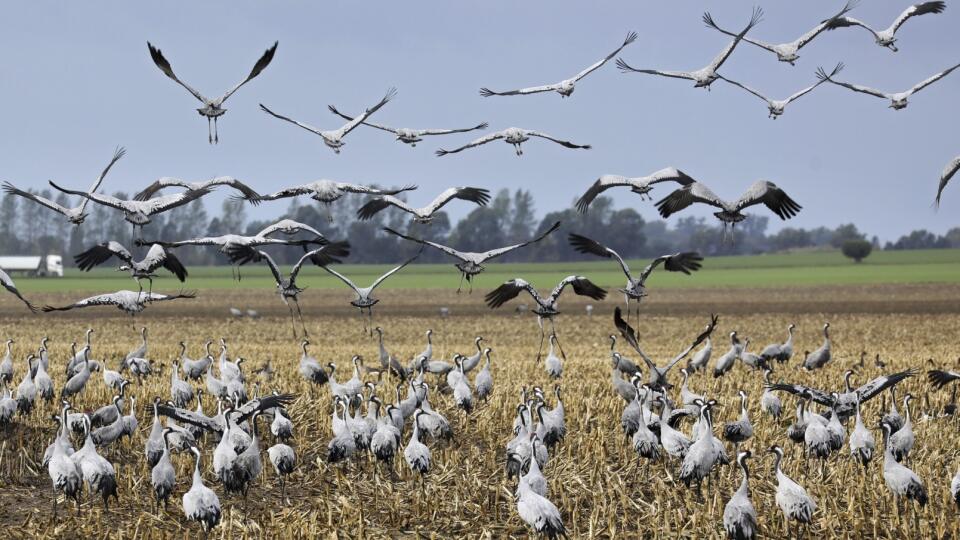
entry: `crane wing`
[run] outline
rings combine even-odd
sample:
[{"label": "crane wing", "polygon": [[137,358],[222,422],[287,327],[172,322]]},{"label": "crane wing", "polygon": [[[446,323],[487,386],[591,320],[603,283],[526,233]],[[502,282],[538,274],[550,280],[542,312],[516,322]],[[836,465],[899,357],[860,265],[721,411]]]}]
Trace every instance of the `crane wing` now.
[{"label": "crane wing", "polygon": [[952,178],[960,168],[960,155],[948,163],[942,172],[936,196],[935,204],[939,206],[940,201],[943,191]]},{"label": "crane wing", "polygon": [[377,288],[380,284],[388,278],[402,269],[406,266],[411,263],[419,257],[423,250],[422,246],[418,253],[398,266],[390,270],[381,276],[371,285],[370,290]]},{"label": "crane wing", "polygon": [[[760,7],[755,7],[751,19],[747,26],[742,30],[720,54],[715,57],[708,67],[710,71],[714,72],[721,67],[739,43],[748,32],[762,20],[763,11]],[[708,20],[713,21],[708,11],[704,16],[704,22],[709,25]]]},{"label": "crane wing", "polygon": [[[59,213],[63,215],[68,215],[70,210],[53,201],[39,195],[17,188],[9,182],[3,182],[3,191],[8,194],[15,195],[28,199],[40,205]],[[85,201],[87,199],[81,199]]]},{"label": "crane wing", "polygon": [[308,252],[303,255],[293,267],[290,273],[290,280],[294,282],[306,259],[309,260],[316,266],[323,266],[342,262],[339,257],[345,257],[349,256],[350,250],[350,243],[345,242],[334,242]]},{"label": "crane wing", "polygon": [[881,376],[874,379],[857,388],[856,391],[860,396],[861,403],[865,402],[875,396],[878,395],[886,389],[895,385],[907,378],[911,377],[917,374],[916,369],[908,369],[908,370],[888,375]]},{"label": "crane wing", "polygon": [[157,413],[182,423],[187,423],[208,431],[215,433],[223,433],[223,426],[207,416],[188,410],[178,408],[167,404],[161,403],[157,405]]},{"label": "crane wing", "polygon": [[119,299],[117,293],[107,293],[86,298],[72,304],[62,307],[46,306],[42,309],[44,312],[57,311],[64,311],[76,308],[82,308],[94,306],[111,305],[116,305]]},{"label": "crane wing", "polygon": [[242,86],[257,76],[269,65],[273,58],[278,45],[277,40],[273,45],[264,52],[246,78],[230,89],[221,97],[214,101],[214,105],[220,105]]},{"label": "crane wing", "polygon": [[913,94],[946,76],[956,69],[960,64],[957,64],[937,74],[936,74],[917,84],[908,91],[909,94]]},{"label": "crane wing", "polygon": [[640,278],[641,283],[645,282],[654,269],[660,264],[664,264],[664,269],[673,272],[681,272],[688,275],[692,272],[700,269],[703,258],[698,252],[680,252],[670,255],[660,256],[647,265],[642,272]]},{"label": "crane wing", "polygon": [[505,282],[492,291],[485,295],[484,300],[492,310],[501,306],[519,295],[521,291],[527,291],[538,305],[543,305],[543,301],[538,292],[534,289],[530,283],[522,279],[516,278]]},{"label": "crane wing", "polygon": [[139,210],[148,215],[160,213],[189,203],[210,193],[212,189],[206,188],[200,188],[179,193],[155,198],[141,202],[134,209]]},{"label": "crane wing", "polygon": [[781,189],[770,181],[758,181],[753,184],[740,198],[734,205],[739,210],[754,205],[762,203],[779,217],[784,220],[794,217],[799,212],[802,207],[792,199]]},{"label": "crane wing", "polygon": [[[170,187],[180,187],[186,189],[191,189],[191,185],[182,179],[171,177],[161,177],[133,196],[133,200],[138,201],[147,201],[155,194],[165,188]],[[91,188],[90,192],[94,192],[95,190]]]},{"label": "crane wing", "polygon": [[637,39],[638,35],[636,32],[631,31],[626,37],[621,45],[615,50],[602,59],[596,62],[583,70],[573,77],[573,81],[578,81],[597,69],[601,67],[619,53],[623,48],[632,43]]},{"label": "crane wing", "polygon": [[453,150],[438,149],[435,153],[439,156],[453,153],[457,153],[466,149],[482,145],[505,137],[504,131],[488,134]]},{"label": "crane wing", "polygon": [[463,253],[453,248],[441,244],[426,240],[403,234],[389,227],[384,227],[383,230],[388,233],[418,244],[430,246],[458,259],[465,261],[467,260]]},{"label": "crane wing", "polygon": [[419,130],[419,134],[428,136],[433,135],[442,135],[467,132],[485,129],[490,126],[486,121],[475,126],[467,128],[449,129],[427,129]]},{"label": "crane wing", "polygon": [[769,103],[771,100],[754,89],[746,85],[725,77],[723,75],[718,77],[728,83],[738,87],[754,95],[759,98],[765,102]]},{"label": "crane wing", "polygon": [[171,79],[179,84],[192,94],[195,98],[204,103],[207,103],[207,99],[197,91],[178,78],[175,74],[170,64],[163,55],[160,49],[156,48],[148,42],[148,47],[151,57],[158,68]]},{"label": "crane wing", "polygon": [[[102,171],[98,177],[91,186],[88,192],[92,193],[97,191],[102,183],[106,175],[116,162],[125,155],[126,150],[122,147],[117,147],[114,154],[106,167]],[[81,201],[79,208],[81,213],[84,211],[89,199],[83,198]]]},{"label": "crane wing", "polygon": [[265,396],[248,401],[234,412],[239,416],[234,420],[238,423],[242,423],[251,417],[254,413],[271,409],[277,407],[285,407],[291,403],[297,398],[296,394],[274,394]]},{"label": "crane wing", "polygon": [[556,301],[567,285],[572,286],[573,290],[577,295],[589,297],[594,300],[602,300],[607,294],[605,290],[599,287],[587,279],[586,277],[573,275],[562,280],[554,289],[551,294],[551,298]]},{"label": "crane wing", "polygon": [[102,205],[125,211],[137,211],[128,201],[124,201],[108,195],[95,193],[90,193],[76,190],[72,190],[61,187],[52,181],[47,181],[51,186],[58,190],[68,194],[77,195],[94,201]]},{"label": "crane wing", "polygon": [[324,239],[324,235],[311,226],[288,219],[282,219],[256,233],[257,237],[266,237],[278,232],[288,235],[292,235],[301,232],[307,232],[312,234],[319,238]]},{"label": "crane wing", "polygon": [[910,17],[931,13],[938,14],[943,12],[946,8],[945,2],[941,1],[930,1],[913,5],[904,10],[892,24],[890,29],[894,34]]},{"label": "crane wing", "polygon": [[[395,128],[386,127],[382,125],[364,121],[362,125],[378,129],[395,134],[399,131]],[[328,110],[334,114],[348,121],[352,121],[356,118],[344,114],[337,109],[332,105],[328,105]]]},{"label": "crane wing", "polygon": [[34,305],[21,295],[12,279],[2,270],[0,270],[0,284],[9,292],[14,295],[26,305],[31,312],[36,313],[37,309]]},{"label": "crane wing", "polygon": [[831,396],[822,391],[801,385],[781,383],[769,384],[763,388],[775,391],[785,391],[795,395],[803,396],[805,394],[809,394],[814,402],[829,407],[834,406],[834,400]]},{"label": "crane wing", "polygon": [[[857,92],[866,94],[885,99],[890,99],[890,95],[881,91],[871,88],[841,81],[837,81],[833,79],[820,67],[817,71],[817,77],[821,80],[826,80],[832,83],[849,89]],[[842,64],[838,65],[842,68]]]},{"label": "crane wing", "polygon": [[397,92],[395,88],[390,88],[382,100],[372,107],[367,109],[362,113],[334,132],[341,138],[354,129],[363,122],[371,115],[381,108],[395,96]]},{"label": "crane wing", "polygon": [[704,184],[694,181],[674,191],[656,203],[656,206],[661,216],[665,218],[690,206],[695,203],[701,203],[724,209],[724,202]]},{"label": "crane wing", "polygon": [[960,373],[951,370],[947,371],[939,370],[932,370],[928,372],[928,379],[933,385],[935,389],[939,389],[951,382],[960,379]]},{"label": "crane wing", "polygon": [[259,105],[262,111],[274,117],[296,125],[304,129],[322,137],[323,133],[322,130],[307,124],[297,121],[293,119],[276,113],[271,110],[261,103]]},{"label": "crane wing", "polygon": [[543,138],[561,145],[568,148],[575,149],[590,149],[592,145],[581,145],[577,144],[567,141],[556,138],[545,133],[540,132],[536,131],[528,131],[525,133],[529,136],[533,136]]},{"label": "crane wing", "polygon": [[360,220],[368,220],[381,211],[392,205],[408,213],[416,215],[417,211],[413,208],[403,201],[393,196],[388,195],[377,197],[371,199],[357,210],[357,218]]},{"label": "crane wing", "polygon": [[550,234],[558,229],[560,225],[560,221],[557,221],[548,229],[536,237],[527,241],[509,246],[504,247],[491,250],[480,254],[481,262],[495,258],[512,251],[540,241]]},{"label": "crane wing", "polygon": [[479,93],[483,97],[517,95],[522,95],[546,92],[558,90],[560,87],[560,83],[555,83],[551,84],[514,90],[497,92],[485,87],[480,89]]},{"label": "crane wing", "polygon": [[486,206],[490,199],[489,190],[480,188],[468,187],[457,187],[448,189],[435,198],[429,205],[420,210],[427,215],[433,214],[453,199],[459,199],[474,203],[480,206]]},{"label": "crane wing", "polygon": [[657,75],[673,78],[687,79],[691,80],[695,78],[693,76],[690,72],[682,71],[668,71],[648,69],[638,69],[631,66],[625,62],[622,58],[617,58],[616,65],[623,73],[632,72]]},{"label": "crane wing", "polygon": [[570,233],[568,237],[569,242],[577,252],[585,254],[590,254],[606,258],[615,258],[620,265],[623,272],[629,279],[632,278],[629,267],[621,256],[617,252],[610,248],[603,245],[596,241],[581,235],[574,233]]},{"label": "crane wing", "polygon": [[132,254],[120,243],[114,241],[110,241],[96,245],[81,253],[75,256],[74,259],[79,269],[84,271],[88,271],[94,267],[101,264],[114,256],[129,264],[132,262]]}]

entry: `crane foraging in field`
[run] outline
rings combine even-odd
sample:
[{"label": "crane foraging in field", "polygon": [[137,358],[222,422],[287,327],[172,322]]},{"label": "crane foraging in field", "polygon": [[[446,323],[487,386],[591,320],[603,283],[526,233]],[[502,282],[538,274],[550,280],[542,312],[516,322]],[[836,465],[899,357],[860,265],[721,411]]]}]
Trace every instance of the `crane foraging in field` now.
[{"label": "crane foraging in field", "polygon": [[499,257],[515,250],[538,242],[559,228],[561,222],[555,222],[552,226],[535,238],[516,244],[479,253],[475,252],[465,252],[434,242],[418,238],[400,233],[388,227],[382,230],[409,241],[434,248],[461,261],[455,265],[461,274],[461,280],[456,293],[461,293],[463,281],[466,280],[472,293],[473,277],[484,271],[483,264],[489,260]]},{"label": "crane foraging in field", "polygon": [[[585,277],[576,275],[572,275],[563,279],[552,291],[550,295],[543,296],[528,282],[518,277],[505,282],[485,296],[485,301],[491,309],[496,309],[526,290],[537,306],[531,311],[537,315],[537,319],[540,330],[540,342],[537,355],[538,363],[542,353],[543,344],[546,334],[542,324],[545,319],[550,321],[552,334],[556,335],[554,319],[559,313],[558,299],[569,284],[575,294],[597,300],[601,300],[606,297],[606,291],[597,286]],[[557,345],[564,359],[566,358],[563,348],[557,339]]]}]

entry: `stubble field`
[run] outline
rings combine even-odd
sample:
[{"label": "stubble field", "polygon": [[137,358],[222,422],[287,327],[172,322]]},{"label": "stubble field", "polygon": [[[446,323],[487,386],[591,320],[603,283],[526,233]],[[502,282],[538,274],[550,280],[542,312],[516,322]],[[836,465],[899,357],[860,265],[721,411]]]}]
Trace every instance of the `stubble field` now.
[{"label": "stubble field", "polygon": [[[421,481],[399,457],[389,471],[366,455],[340,465],[325,464],[326,446],[331,436],[330,389],[313,389],[296,373],[300,354],[285,307],[268,291],[205,291],[196,300],[152,306],[136,322],[108,308],[45,317],[27,316],[7,302],[0,311],[1,337],[16,339],[14,387],[23,375],[25,354],[35,350],[42,335],[50,338],[51,372],[59,392],[71,341],[81,342],[87,327],[95,328],[92,357],[115,369],[121,357],[139,344],[139,325],[149,327],[149,356],[161,372],[131,389],[137,400],[138,435],[100,451],[118,470],[120,500],[107,511],[85,492],[79,516],[63,503],[58,523],[53,523],[50,481],[39,460],[55,435],[54,405],[43,404],[0,434],[0,525],[18,537],[196,538],[200,528],[183,517],[179,499],[188,488],[194,459],[184,453],[173,456],[178,484],[167,511],[156,514],[143,447],[153,419],[148,406],[154,395],[169,399],[170,364],[181,340],[188,342],[188,357],[199,357],[204,340],[225,337],[232,356],[244,356],[249,390],[296,392],[299,397],[290,408],[299,467],[286,484],[290,504],[283,505],[274,472],[268,463],[246,500],[225,494],[211,473],[213,441],[202,442],[204,479],[223,502],[223,519],[211,538],[322,536],[361,537],[525,537],[530,533],[516,513],[513,482],[504,473],[505,449],[521,386],[553,387],[542,366],[534,362],[539,335],[533,315],[511,311],[517,301],[494,313],[482,307],[480,294],[458,296],[449,291],[383,290],[374,323],[384,328],[386,348],[405,363],[425,347],[424,331],[434,329],[434,356],[449,360],[454,352],[472,354],[474,337],[481,334],[492,349],[494,392],[489,403],[480,403],[469,416],[454,407],[452,396],[431,393],[431,404],[452,422],[455,438],[451,444],[430,443],[434,467]],[[938,417],[949,400],[949,390],[933,391],[923,375],[934,366],[956,366],[960,285],[939,284],[794,288],[657,290],[646,302],[639,332],[644,350],[662,362],[679,352],[703,327],[710,312],[720,313],[713,359],[728,349],[724,338],[732,329],[751,339],[751,351],[784,339],[787,324],[797,324],[797,355],[773,377],[828,390],[842,390],[842,375],[866,350],[868,361],[853,375],[856,383],[912,367],[922,372],[897,388],[914,394],[916,443],[909,465],[926,483],[931,502],[919,513],[919,531],[910,512],[898,517],[894,500],[883,484],[879,452],[867,473],[849,458],[847,446],[827,463],[825,477],[785,436],[797,400],[783,394],[785,412],[779,424],[759,412],[762,376],[740,363],[723,379],[700,373],[690,380],[691,390],[718,400],[717,426],[738,416],[737,389],[746,390],[756,435],[743,446],[752,450],[751,487],[762,537],[783,537],[786,525],[774,501],[771,443],[785,447],[784,471],[809,491],[819,506],[809,537],[944,538],[960,535],[955,507],[949,497],[949,481],[960,465],[958,423],[952,418]],[[737,467],[723,467],[704,489],[703,503],[677,479],[678,463],[666,460],[647,464],[639,461],[619,424],[625,402],[611,391],[609,337],[614,330],[610,314],[620,298],[594,303],[593,317],[585,316],[585,303],[564,298],[558,329],[567,358],[562,380],[568,435],[553,451],[544,472],[549,482],[549,497],[559,508],[571,537],[722,537],[722,508],[741,480]],[[338,380],[350,378],[350,355],[361,354],[373,365],[378,357],[377,339],[363,334],[360,316],[348,308],[344,291],[309,291],[302,297],[314,357],[338,364]],[[834,340],[834,361],[812,375],[797,368],[803,350],[821,346],[821,324],[829,319]],[[76,410],[92,410],[109,402],[111,394],[97,372],[73,403]],[[872,426],[889,404],[887,394],[864,405],[865,420]],[[229,306],[259,310],[261,319],[232,319],[226,311]],[[393,381],[385,380],[376,393],[387,403],[393,402]],[[67,301],[64,293],[34,294],[41,304]],[[275,372],[271,379],[251,372],[268,361]],[[449,306],[451,317],[440,319],[437,307]],[[216,411],[216,403],[205,395],[204,410]],[[639,360],[621,341],[623,355]],[[872,364],[877,353],[887,367]],[[268,432],[261,447],[274,444]],[[669,375],[679,388],[679,372]]]}]

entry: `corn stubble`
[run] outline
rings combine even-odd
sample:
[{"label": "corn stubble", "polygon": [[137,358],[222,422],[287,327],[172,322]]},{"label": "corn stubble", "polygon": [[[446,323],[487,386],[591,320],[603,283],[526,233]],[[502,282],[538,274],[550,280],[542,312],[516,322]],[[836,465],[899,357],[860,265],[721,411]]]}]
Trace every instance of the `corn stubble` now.
[{"label": "corn stubble", "polygon": [[[325,463],[326,442],[331,438],[329,389],[312,389],[298,374],[299,346],[289,339],[289,321],[281,315],[234,322],[223,317],[141,319],[150,329],[150,357],[163,371],[131,389],[139,403],[148,404],[156,395],[169,399],[169,370],[180,340],[188,341],[188,357],[198,357],[204,340],[226,336],[232,355],[244,356],[249,391],[257,380],[263,393],[275,389],[300,395],[290,408],[299,467],[286,483],[290,505],[282,505],[277,479],[270,465],[251,489],[245,510],[242,498],[225,495],[210,471],[213,442],[203,442],[205,482],[220,495],[225,515],[211,537],[484,537],[525,536],[529,533],[515,511],[514,482],[505,480],[504,452],[521,385],[553,386],[542,366],[534,363],[538,333],[532,315],[504,313],[437,318],[392,315],[386,309],[376,323],[385,328],[387,349],[407,362],[424,348],[423,331],[434,328],[434,357],[449,360],[454,352],[473,354],[473,337],[482,334],[493,351],[494,394],[488,404],[480,402],[469,417],[455,408],[451,395],[433,395],[430,402],[454,424],[455,442],[445,446],[430,442],[435,465],[422,481],[399,459],[388,469],[367,456],[335,467]],[[610,388],[610,306],[603,304],[590,319],[573,309],[558,320],[567,355],[562,384],[568,433],[553,451],[544,474],[571,537],[722,537],[722,507],[740,483],[736,466],[723,467],[705,483],[703,503],[678,481],[678,462],[640,463],[618,424],[624,403]],[[774,443],[785,447],[784,471],[807,489],[820,505],[809,537],[956,537],[960,532],[955,508],[949,498],[949,482],[959,463],[956,419],[937,417],[949,400],[949,390],[932,391],[922,375],[906,380],[897,390],[914,393],[916,443],[909,466],[926,482],[931,501],[921,513],[917,532],[909,512],[898,518],[894,500],[883,484],[879,449],[867,472],[850,458],[847,446],[828,461],[826,479],[784,435],[797,401],[783,394],[784,414],[779,425],[759,411],[763,375],[740,364],[720,380],[702,372],[691,378],[690,389],[721,401],[715,424],[737,418],[739,388],[747,391],[755,436],[742,446],[753,451],[751,486],[762,537],[783,537],[786,525],[774,501],[773,458],[765,450]],[[39,460],[55,434],[52,405],[43,404],[0,435],[0,525],[21,537],[193,538],[199,528],[184,519],[179,499],[189,487],[193,461],[188,454],[173,455],[178,483],[167,512],[155,515],[143,448],[153,417],[148,408],[138,410],[140,433],[133,440],[100,450],[117,468],[120,500],[107,511],[85,491],[79,518],[66,511],[52,524],[49,479]],[[831,315],[835,359],[824,369],[811,374],[797,368],[804,351],[820,345],[822,314],[722,315],[715,337],[714,359],[726,349],[725,335],[735,329],[759,350],[765,343],[781,342],[788,322],[797,323],[797,354],[789,364],[778,366],[772,378],[842,391],[842,372],[856,364],[862,349],[870,354],[853,378],[858,385],[880,374],[913,368],[953,367],[960,316],[947,314]],[[338,377],[348,379],[351,354],[363,354],[370,365],[377,363],[377,340],[361,333],[359,321],[346,317],[313,316],[308,321],[314,357],[338,363]],[[15,357],[19,363],[44,334],[50,337],[52,376],[59,391],[71,340],[81,341],[87,322],[79,319],[42,320],[34,325],[10,316],[2,321],[5,335],[16,339]],[[702,328],[704,315],[644,316],[639,332],[645,351],[656,359],[668,358]],[[115,369],[119,359],[140,341],[128,318],[95,319],[94,358]],[[112,398],[98,372],[74,403],[75,410],[94,410]],[[864,420],[872,427],[889,405],[889,394],[864,404]],[[275,373],[269,380],[250,371],[269,361]],[[386,402],[393,402],[393,381],[377,391]],[[879,353],[887,367],[874,367],[872,356]],[[14,387],[22,375],[22,366],[15,363]],[[205,398],[205,411],[215,411],[216,403]],[[671,381],[679,387],[680,373],[670,372]],[[262,447],[274,443],[268,432]],[[689,433],[689,420],[680,429]]]}]

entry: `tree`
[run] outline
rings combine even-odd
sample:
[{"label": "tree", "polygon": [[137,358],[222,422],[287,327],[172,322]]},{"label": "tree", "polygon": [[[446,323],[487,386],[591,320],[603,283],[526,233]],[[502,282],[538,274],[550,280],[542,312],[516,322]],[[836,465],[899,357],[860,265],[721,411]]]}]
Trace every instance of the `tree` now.
[{"label": "tree", "polygon": [[846,241],[842,244],[841,249],[842,253],[847,257],[853,259],[855,263],[859,263],[865,258],[869,256],[872,251],[873,247],[872,243],[866,240],[860,239],[851,239]]},{"label": "tree", "polygon": [[859,232],[856,226],[852,224],[845,224],[837,227],[834,231],[830,242],[833,247],[841,249],[845,242],[849,240],[865,240],[865,235]]}]

